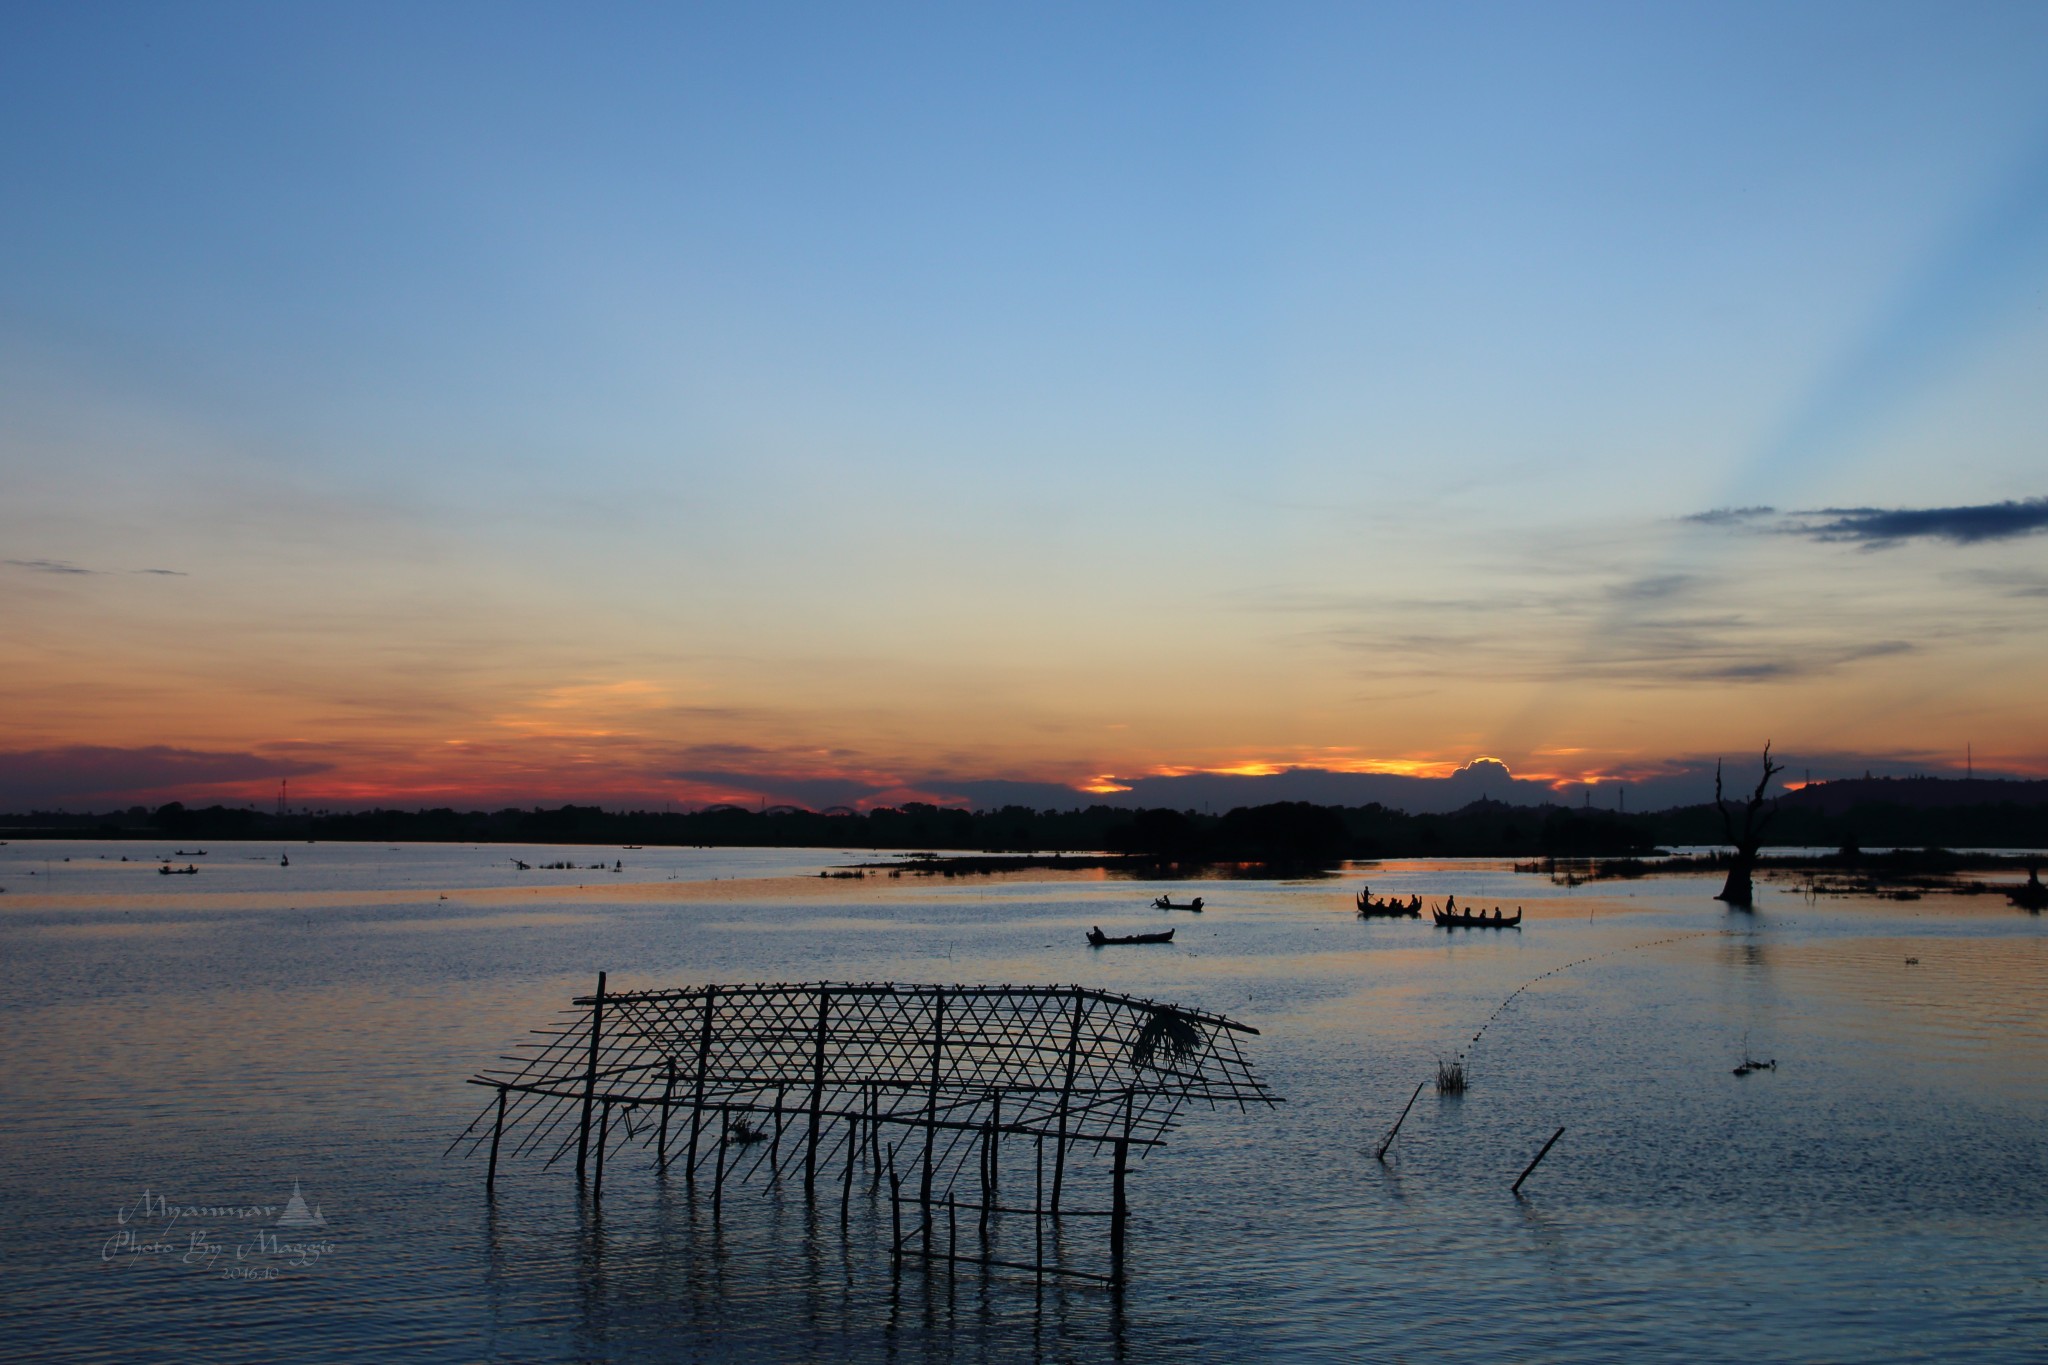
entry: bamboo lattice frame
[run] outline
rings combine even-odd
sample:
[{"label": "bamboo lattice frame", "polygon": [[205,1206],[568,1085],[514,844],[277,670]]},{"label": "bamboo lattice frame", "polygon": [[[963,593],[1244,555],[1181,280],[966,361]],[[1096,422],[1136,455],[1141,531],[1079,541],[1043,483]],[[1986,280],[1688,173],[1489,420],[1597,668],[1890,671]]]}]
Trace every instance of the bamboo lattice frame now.
[{"label": "bamboo lattice frame", "polygon": [[[594,1166],[597,1198],[606,1161],[636,1144],[652,1154],[657,1170],[711,1178],[716,1218],[727,1181],[800,1174],[810,1197],[821,1174],[841,1185],[842,1225],[859,1169],[874,1192],[888,1179],[896,1256],[1000,1265],[1123,1283],[1124,1175],[1131,1155],[1161,1144],[1187,1102],[1248,1107],[1280,1102],[1255,1076],[1237,1041],[1258,1031],[1225,1017],[1086,987],[819,983],[728,985],[607,994],[601,974],[598,989],[498,1067],[470,1078],[497,1093],[454,1145],[490,1150],[490,1185],[501,1149],[553,1165],[575,1152],[579,1181]],[[1071,1217],[1110,1219],[1110,1273],[1091,1274],[1045,1259],[1043,1222]],[[990,1218],[1029,1214],[1036,1226],[1030,1263],[988,1252]],[[1002,1148],[1029,1139],[1034,1173],[1030,1203],[1002,1198]],[[962,1209],[979,1218],[983,1255],[959,1255],[957,1224]],[[1071,1187],[1100,1188],[1107,1157],[1110,1209],[1075,1207]],[[945,1250],[934,1243],[940,1209],[950,1232]]]}]

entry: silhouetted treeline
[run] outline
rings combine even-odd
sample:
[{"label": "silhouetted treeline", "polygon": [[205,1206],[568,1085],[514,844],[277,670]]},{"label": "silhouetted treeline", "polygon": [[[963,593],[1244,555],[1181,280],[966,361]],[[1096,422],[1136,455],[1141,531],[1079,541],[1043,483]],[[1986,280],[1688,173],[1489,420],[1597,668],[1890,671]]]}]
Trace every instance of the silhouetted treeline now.
[{"label": "silhouetted treeline", "polygon": [[[787,807],[756,811],[727,805],[689,812],[611,812],[592,806],[460,812],[449,808],[282,815],[219,805],[191,810],[179,804],[100,815],[36,813],[0,817],[0,833],[21,837],[133,838],[728,846],[1045,853],[1114,852],[1176,862],[1252,862],[1313,866],[1347,858],[1442,856],[1579,857],[1639,855],[1665,846],[1716,846],[1724,839],[1720,819],[1711,804],[1638,814],[1560,806],[1518,807],[1484,800],[1452,813],[1415,815],[1377,805],[1343,808],[1291,802],[1239,808],[1220,815],[1163,809],[1131,810],[1101,805],[1057,811],[1014,806],[979,812],[914,803],[861,813],[828,815]],[[1999,804],[1918,809],[1873,803],[1835,815],[1787,800],[1769,830],[1772,847],[2048,847],[2048,805]]]}]

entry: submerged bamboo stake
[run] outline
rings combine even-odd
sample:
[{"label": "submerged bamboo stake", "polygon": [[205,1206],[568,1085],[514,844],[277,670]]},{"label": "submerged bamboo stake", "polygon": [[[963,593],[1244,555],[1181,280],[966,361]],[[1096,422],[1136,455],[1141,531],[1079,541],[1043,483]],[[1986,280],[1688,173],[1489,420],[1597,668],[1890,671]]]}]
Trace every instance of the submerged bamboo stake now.
[{"label": "submerged bamboo stake", "polygon": [[982,1237],[986,1240],[989,1209],[991,1203],[990,1146],[993,1134],[993,1117],[983,1125],[979,1155],[979,1176],[980,1198],[979,1230]]},{"label": "submerged bamboo stake", "polygon": [[881,1186],[883,1164],[882,1160],[879,1085],[869,1086],[869,1154],[872,1177],[869,1190],[870,1195],[878,1194]]},{"label": "submerged bamboo stake", "polygon": [[1418,1084],[1408,1103],[1404,1107],[1398,1119],[1375,1152],[1375,1159],[1384,1161],[1385,1152],[1389,1149],[1413,1104],[1427,1083],[1426,1079]]},{"label": "submerged bamboo stake", "polygon": [[1565,1131],[1565,1127],[1560,1127],[1543,1146],[1511,1187],[1511,1193],[1518,1193],[1522,1184],[1534,1170]]},{"label": "submerged bamboo stake", "polygon": [[903,1238],[901,1214],[901,1187],[895,1164],[896,1147],[893,1143],[888,1149],[887,1162],[887,1173],[890,1189],[892,1220],[892,1263],[900,1266],[903,1254]]},{"label": "submerged bamboo stake", "polygon": [[1127,1210],[1125,1183],[1129,1142],[1127,1137],[1115,1142],[1112,1178],[1112,1204],[1110,1233],[1111,1285],[1113,1289],[1121,1290],[1125,1281],[1125,1249]]},{"label": "submerged bamboo stake", "polygon": [[990,1125],[988,1135],[988,1152],[987,1157],[989,1190],[992,1197],[1000,1197],[1000,1139],[1002,1128],[1002,1090],[992,1091]]},{"label": "submerged bamboo stake", "polygon": [[666,1063],[666,1073],[658,1135],[656,1168],[658,1173],[665,1173],[668,1162],[666,1155],[666,1145],[676,1078],[675,1060],[671,1056]]},{"label": "submerged bamboo stake", "polygon": [[821,986],[818,992],[818,1004],[813,1056],[812,1077],[805,1162],[805,1190],[807,1198],[813,1195],[820,1133],[826,1058],[826,1048],[829,1012],[829,992]]},{"label": "submerged bamboo stake", "polygon": [[1045,1270],[1044,1257],[1044,1222],[1045,1218],[1044,1189],[1044,1138],[1039,1134],[1035,1139],[1035,1175],[1033,1212],[1034,1218],[1034,1262],[1038,1273],[1042,1276]]},{"label": "submerged bamboo stake", "polygon": [[588,1139],[595,1091],[606,977],[606,973],[601,971],[598,976],[596,995],[592,1007],[591,1025],[584,1091],[582,1098],[576,1172],[579,1183],[585,1179]]},{"label": "submerged bamboo stake", "polygon": [[698,1157],[699,1132],[703,1114],[714,1005],[717,990],[716,986],[707,988],[703,1000],[686,1171],[686,1183],[694,1188],[694,1175]]},{"label": "submerged bamboo stake", "polygon": [[718,1135],[713,1204],[713,1224],[719,1223],[722,1212],[722,1188],[726,1162],[726,1154],[729,1143],[730,1116],[725,1107],[720,1106],[720,1127]]},{"label": "submerged bamboo stake", "polygon": [[928,1260],[932,1251],[933,1232],[931,1212],[934,1150],[938,1106],[943,1064],[945,995],[942,991],[935,996],[933,1015],[933,1030],[931,1072],[924,1124],[925,1131],[920,1188],[923,1248]]},{"label": "submerged bamboo stake", "polygon": [[608,1136],[609,1120],[612,1102],[608,1097],[600,1101],[600,1111],[597,1148],[592,1189],[593,1200],[602,1200],[602,1185]]},{"label": "submerged bamboo stake", "polygon": [[501,1085],[497,1088],[496,1117],[493,1127],[486,1181],[486,1191],[488,1195],[494,1192],[495,1176],[498,1162],[499,1148],[505,1117],[507,1093],[507,1088]]},{"label": "submerged bamboo stake", "polygon": [[840,1218],[842,1231],[848,1226],[850,1215],[850,1202],[853,1185],[855,1168],[860,1154],[862,1137],[859,1113],[847,1115],[847,1152],[843,1176]]},{"label": "submerged bamboo stake", "polygon": [[1059,1216],[1062,1196],[1070,1098],[1074,1086],[1078,1061],[1078,1038],[1083,1009],[1081,993],[1077,987],[1074,992],[1066,1054],[1065,1076],[1059,1102],[1058,1126],[1051,1197],[1051,1213],[1056,1220]]}]

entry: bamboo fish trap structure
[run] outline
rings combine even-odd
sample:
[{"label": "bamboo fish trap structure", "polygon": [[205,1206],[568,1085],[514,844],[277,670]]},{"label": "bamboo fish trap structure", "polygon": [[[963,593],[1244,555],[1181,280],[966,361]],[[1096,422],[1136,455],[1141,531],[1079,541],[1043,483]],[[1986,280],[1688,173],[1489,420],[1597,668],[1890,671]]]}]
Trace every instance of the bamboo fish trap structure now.
[{"label": "bamboo fish trap structure", "polygon": [[[889,1206],[892,1263],[997,1266],[1124,1285],[1130,1164],[1163,1142],[1183,1104],[1267,1106],[1281,1102],[1255,1076],[1238,1043],[1258,1030],[1222,1016],[1079,986],[779,983],[608,993],[602,973],[596,990],[498,1067],[470,1078],[495,1094],[452,1147],[489,1155],[485,1187],[494,1190],[499,1160],[539,1157],[544,1167],[573,1162],[578,1182],[600,1201],[606,1165],[637,1149],[661,1177],[708,1185],[714,1222],[731,1183],[798,1181],[807,1200],[838,1198],[844,1231],[857,1184]],[[1094,1270],[1070,1262],[1060,1230],[1069,1218],[1107,1228],[1106,1256]]]}]

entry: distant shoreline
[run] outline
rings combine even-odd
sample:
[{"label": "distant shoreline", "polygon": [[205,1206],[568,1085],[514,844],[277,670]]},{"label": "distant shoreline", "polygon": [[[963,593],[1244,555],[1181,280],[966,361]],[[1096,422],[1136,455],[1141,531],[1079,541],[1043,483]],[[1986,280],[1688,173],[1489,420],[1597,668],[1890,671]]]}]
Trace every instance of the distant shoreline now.
[{"label": "distant shoreline", "polygon": [[[0,815],[0,839],[211,840],[597,845],[658,847],[928,849],[966,858],[1005,855],[1058,860],[1046,865],[1074,869],[1079,858],[1099,858],[1108,871],[1147,861],[1160,865],[1253,863],[1317,868],[1346,860],[1404,857],[1500,857],[1523,861],[1659,857],[1666,848],[1712,848],[1726,842],[1721,816],[1712,803],[1637,814],[1564,805],[1516,806],[1480,799],[1455,812],[1414,814],[1378,805],[1340,807],[1288,801],[1210,812],[1092,806],[1056,811],[1014,806],[980,811],[913,803],[864,811],[718,806],[696,811],[613,811],[577,805],[460,812],[450,808],[343,812],[263,811],[248,807],[168,805],[105,813],[34,812]],[[1871,780],[1804,788],[1776,800],[1768,848],[2048,849],[2048,800],[2015,800],[2044,784]],[[1996,787],[2004,800],[1967,803]],[[1869,799],[1845,806],[1852,793]]]}]

